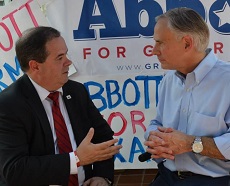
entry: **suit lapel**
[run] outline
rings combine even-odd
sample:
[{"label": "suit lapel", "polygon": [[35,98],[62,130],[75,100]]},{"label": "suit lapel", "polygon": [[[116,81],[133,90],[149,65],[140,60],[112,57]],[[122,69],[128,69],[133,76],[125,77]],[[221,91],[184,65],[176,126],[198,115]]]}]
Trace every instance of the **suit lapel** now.
[{"label": "suit lapel", "polygon": [[24,88],[23,87],[24,95],[26,96],[28,103],[33,111],[33,113],[35,113],[40,122],[41,126],[43,130],[43,137],[45,138],[47,150],[50,153],[54,154],[55,150],[54,149],[54,143],[51,129],[49,121],[42,103],[36,90],[33,85],[29,79],[27,75],[23,75],[22,79],[23,83],[23,85],[27,85],[26,89]]},{"label": "suit lapel", "polygon": [[78,99],[75,94],[71,93],[73,92],[70,90],[74,88],[68,87],[68,83],[66,83],[63,87],[63,100],[65,104],[68,114],[73,131],[74,135],[77,144],[78,146],[80,142],[84,137],[84,132],[82,131],[82,127],[80,127],[81,125],[81,121],[79,116],[80,110],[79,106],[76,100]]}]

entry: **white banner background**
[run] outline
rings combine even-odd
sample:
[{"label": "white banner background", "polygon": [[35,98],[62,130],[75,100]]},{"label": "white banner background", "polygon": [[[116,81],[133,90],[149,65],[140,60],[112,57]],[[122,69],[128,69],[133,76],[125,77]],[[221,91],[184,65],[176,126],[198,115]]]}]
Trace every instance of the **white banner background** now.
[{"label": "white banner background", "polygon": [[[230,12],[229,1],[223,0],[200,0],[187,0],[182,1],[172,0],[144,0],[140,1],[120,0],[92,0],[88,1],[80,0],[38,0],[36,1],[16,0],[4,7],[0,7],[0,15],[1,19],[0,26],[0,89],[2,90],[23,74],[15,61],[14,42],[23,30],[39,25],[50,25],[58,29],[62,34],[65,39],[69,49],[69,54],[77,73],[72,69],[70,79],[82,82],[88,89],[92,99],[104,117],[111,126],[115,133],[114,137],[119,139],[119,143],[124,146],[114,160],[116,169],[130,169],[153,168],[157,165],[152,161],[142,163],[138,161],[138,156],[145,151],[144,140],[144,132],[150,121],[156,115],[157,92],[157,88],[164,72],[155,56],[151,56],[151,50],[154,43],[152,38],[154,22],[154,16],[161,13],[174,6],[195,6],[197,11],[202,13],[210,28],[211,36],[210,46],[221,59],[229,61],[229,35]],[[79,34],[86,34],[92,32],[94,37],[84,37]],[[119,22],[119,29],[117,26]]]}]

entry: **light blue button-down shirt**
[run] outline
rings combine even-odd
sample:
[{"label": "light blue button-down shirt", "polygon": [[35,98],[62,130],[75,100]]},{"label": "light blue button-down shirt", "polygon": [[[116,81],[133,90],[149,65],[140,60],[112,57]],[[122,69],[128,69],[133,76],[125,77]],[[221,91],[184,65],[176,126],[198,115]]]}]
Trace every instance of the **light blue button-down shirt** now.
[{"label": "light blue button-down shirt", "polygon": [[[157,126],[170,127],[190,135],[213,137],[218,148],[223,155],[228,160],[230,160],[230,77],[230,63],[218,60],[213,51],[208,50],[209,53],[196,68],[193,72],[187,74],[186,78],[181,75],[177,72],[172,70],[168,71],[162,80],[159,89],[159,99],[156,118],[152,120],[145,134],[145,139],[147,139],[150,131],[157,130]],[[229,175],[230,169],[230,161],[227,161],[211,158],[190,152],[178,155],[176,155],[174,161],[168,160],[163,164],[172,171],[189,171],[200,174],[215,177]]]}]

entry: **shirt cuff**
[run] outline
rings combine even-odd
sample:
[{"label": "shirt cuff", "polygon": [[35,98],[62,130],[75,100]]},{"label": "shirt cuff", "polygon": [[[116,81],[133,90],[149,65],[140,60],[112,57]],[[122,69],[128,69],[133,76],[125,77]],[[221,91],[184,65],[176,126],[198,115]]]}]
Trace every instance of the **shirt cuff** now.
[{"label": "shirt cuff", "polygon": [[78,162],[76,160],[75,153],[73,152],[71,152],[69,153],[70,157],[70,174],[78,174],[77,164]]}]

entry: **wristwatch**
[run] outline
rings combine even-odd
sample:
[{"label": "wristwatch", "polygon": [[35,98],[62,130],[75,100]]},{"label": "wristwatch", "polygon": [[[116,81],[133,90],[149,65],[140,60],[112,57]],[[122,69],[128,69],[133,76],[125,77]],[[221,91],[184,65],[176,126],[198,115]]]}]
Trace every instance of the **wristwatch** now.
[{"label": "wristwatch", "polygon": [[196,136],[192,145],[192,151],[195,153],[201,153],[203,150],[203,146],[202,142],[201,137]]}]

